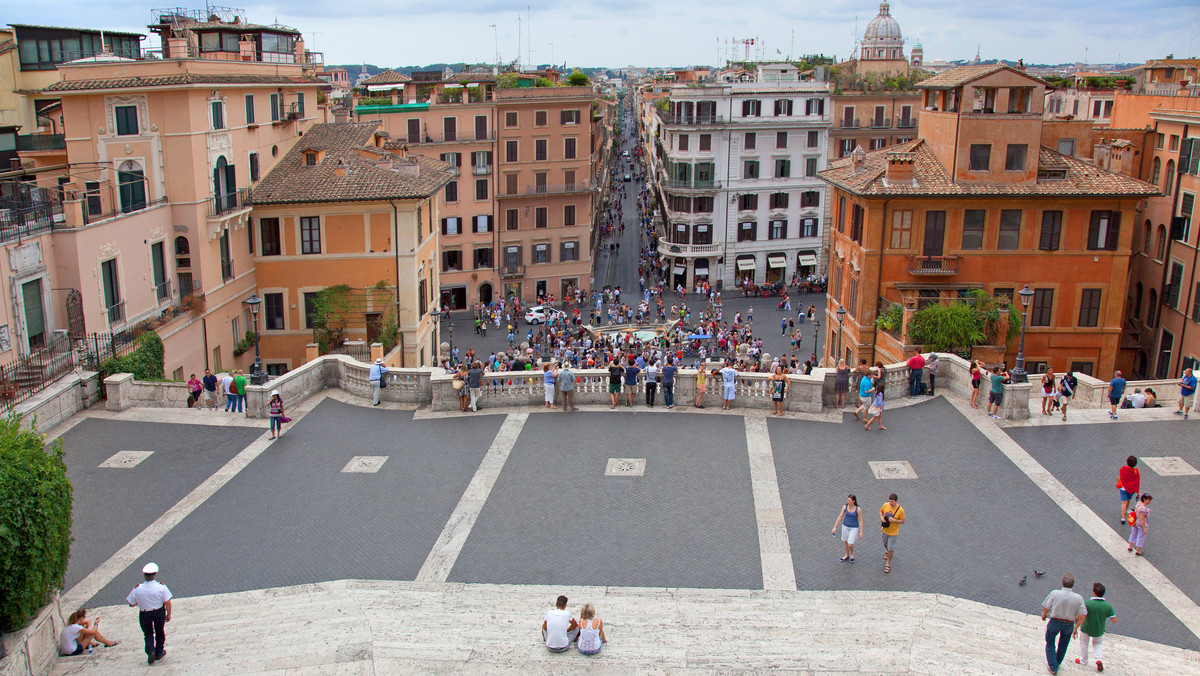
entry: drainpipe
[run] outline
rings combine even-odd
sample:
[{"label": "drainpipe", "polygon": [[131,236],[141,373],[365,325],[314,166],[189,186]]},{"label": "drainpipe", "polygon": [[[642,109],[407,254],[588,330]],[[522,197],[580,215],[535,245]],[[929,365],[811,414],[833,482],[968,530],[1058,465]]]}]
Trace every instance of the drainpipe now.
[{"label": "drainpipe", "polygon": [[[396,286],[395,309],[398,328],[400,324],[400,297],[399,247],[398,228],[398,210],[394,200],[387,200],[393,209],[393,244],[395,267]],[[405,362],[404,335],[403,331],[398,331],[399,343],[401,347],[400,357],[401,361],[400,367],[405,368]]]}]

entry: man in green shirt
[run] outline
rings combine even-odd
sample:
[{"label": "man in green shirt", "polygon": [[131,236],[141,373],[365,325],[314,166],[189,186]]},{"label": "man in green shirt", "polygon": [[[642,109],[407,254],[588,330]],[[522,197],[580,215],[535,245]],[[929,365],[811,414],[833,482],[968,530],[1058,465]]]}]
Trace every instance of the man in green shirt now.
[{"label": "man in green shirt", "polygon": [[988,404],[986,411],[988,415],[996,419],[1002,419],[999,415],[999,408],[1003,399],[1003,384],[1009,377],[1009,373],[1001,367],[997,366],[992,369],[992,373],[989,375],[990,385]]},{"label": "man in green shirt", "polygon": [[1118,621],[1113,607],[1104,597],[1106,589],[1102,583],[1093,583],[1093,597],[1085,602],[1087,613],[1086,618],[1077,631],[1084,633],[1085,638],[1079,642],[1081,657],[1075,660],[1077,664],[1085,665],[1089,663],[1089,644],[1090,642],[1097,670],[1103,672],[1102,651],[1102,639],[1106,629],[1106,623],[1110,617],[1113,622]]},{"label": "man in green shirt", "polygon": [[236,412],[243,412],[243,408],[246,401],[246,391],[247,379],[239,369],[235,373],[233,387],[237,395],[236,404]]}]

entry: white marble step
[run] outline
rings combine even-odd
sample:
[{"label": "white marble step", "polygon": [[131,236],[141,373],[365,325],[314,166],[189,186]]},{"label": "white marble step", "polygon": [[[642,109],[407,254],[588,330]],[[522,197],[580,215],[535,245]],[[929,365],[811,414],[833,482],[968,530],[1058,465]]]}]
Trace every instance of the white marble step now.
[{"label": "white marble step", "polygon": [[[175,600],[173,621],[168,624],[168,656],[153,669],[162,674],[304,674],[312,676],[441,673],[537,675],[563,673],[677,674],[739,673],[1034,674],[1046,674],[1042,637],[1044,626],[1039,617],[943,595],[902,592],[827,592],[475,585],[351,580]],[[539,638],[540,619],[559,593],[568,594],[573,613],[585,600],[596,604],[610,642],[599,657],[547,653]],[[91,609],[91,616],[102,615],[104,633],[122,645],[87,656],[59,659],[54,674],[123,674],[146,668],[136,610],[125,607]],[[1180,674],[1200,672],[1200,653],[1110,634],[1105,640],[1106,672]],[[1072,645],[1069,672],[1081,671]]]}]

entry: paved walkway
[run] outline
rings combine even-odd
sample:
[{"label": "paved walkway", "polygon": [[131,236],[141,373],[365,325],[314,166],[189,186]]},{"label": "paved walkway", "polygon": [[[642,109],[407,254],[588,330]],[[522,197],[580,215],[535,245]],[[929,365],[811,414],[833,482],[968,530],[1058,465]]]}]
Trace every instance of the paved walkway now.
[{"label": "paved walkway", "polygon": [[[886,432],[865,432],[837,411],[770,417],[763,411],[590,409],[573,414],[514,408],[465,417],[393,405],[372,408],[338,390],[328,390],[289,412],[297,420],[280,441],[268,442],[263,427],[234,414],[179,410],[88,411],[51,433],[67,440],[68,471],[76,487],[76,540],[63,607],[87,606],[121,647],[59,662],[56,673],[125,673],[144,664],[135,612],[120,603],[145,559],[158,561],[177,596],[164,671],[183,673],[560,673],[565,671],[700,673],[1045,673],[1037,605],[1063,572],[1076,572],[1081,592],[1095,579],[1105,580],[1122,619],[1106,640],[1106,669],[1115,673],[1195,673],[1200,666],[1200,590],[1193,553],[1199,545],[1186,496],[1195,494],[1200,451],[1174,441],[1191,437],[1186,422],[1150,410],[1109,422],[1103,411],[1071,411],[1072,423],[1052,428],[1047,417],[998,424],[956,396],[890,401]],[[877,537],[866,537],[855,565],[837,563],[828,529],[847,488],[858,487],[869,514],[881,494],[896,489],[911,515],[892,574],[880,571]],[[1182,457],[1147,457],[1144,484],[1156,492],[1156,539],[1138,559],[1125,553],[1108,475],[1132,445],[1169,450]],[[599,658],[546,654],[535,631],[543,612],[559,593],[596,604],[612,641]],[[1040,580],[1028,574],[1035,566],[1050,572]]]}]

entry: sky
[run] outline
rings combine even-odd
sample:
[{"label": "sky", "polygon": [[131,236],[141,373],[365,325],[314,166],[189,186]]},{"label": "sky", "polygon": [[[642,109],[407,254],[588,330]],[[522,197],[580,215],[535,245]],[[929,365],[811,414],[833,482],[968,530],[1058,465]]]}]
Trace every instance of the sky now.
[{"label": "sky", "polygon": [[[744,58],[745,50],[733,40],[756,39],[750,56],[770,59],[819,53],[848,59],[868,22],[878,13],[878,3],[870,0],[804,0],[782,3],[729,0],[532,0],[460,0],[448,6],[438,2],[407,0],[289,0],[241,5],[251,23],[283,23],[301,31],[310,50],[325,52],[325,63],[372,63],[382,67],[462,62],[507,62],[519,58],[522,65],[550,63],[594,67],[714,65],[729,57]],[[909,50],[917,39],[922,43],[926,60],[984,58],[1023,59],[1028,63],[1088,63],[1139,62],[1173,53],[1178,58],[1200,56],[1200,1],[1187,0],[895,0],[890,13],[899,22]],[[147,34],[143,49],[158,48],[146,29],[153,5],[135,1],[81,0],[43,0],[7,3],[3,22],[140,31]]]}]

